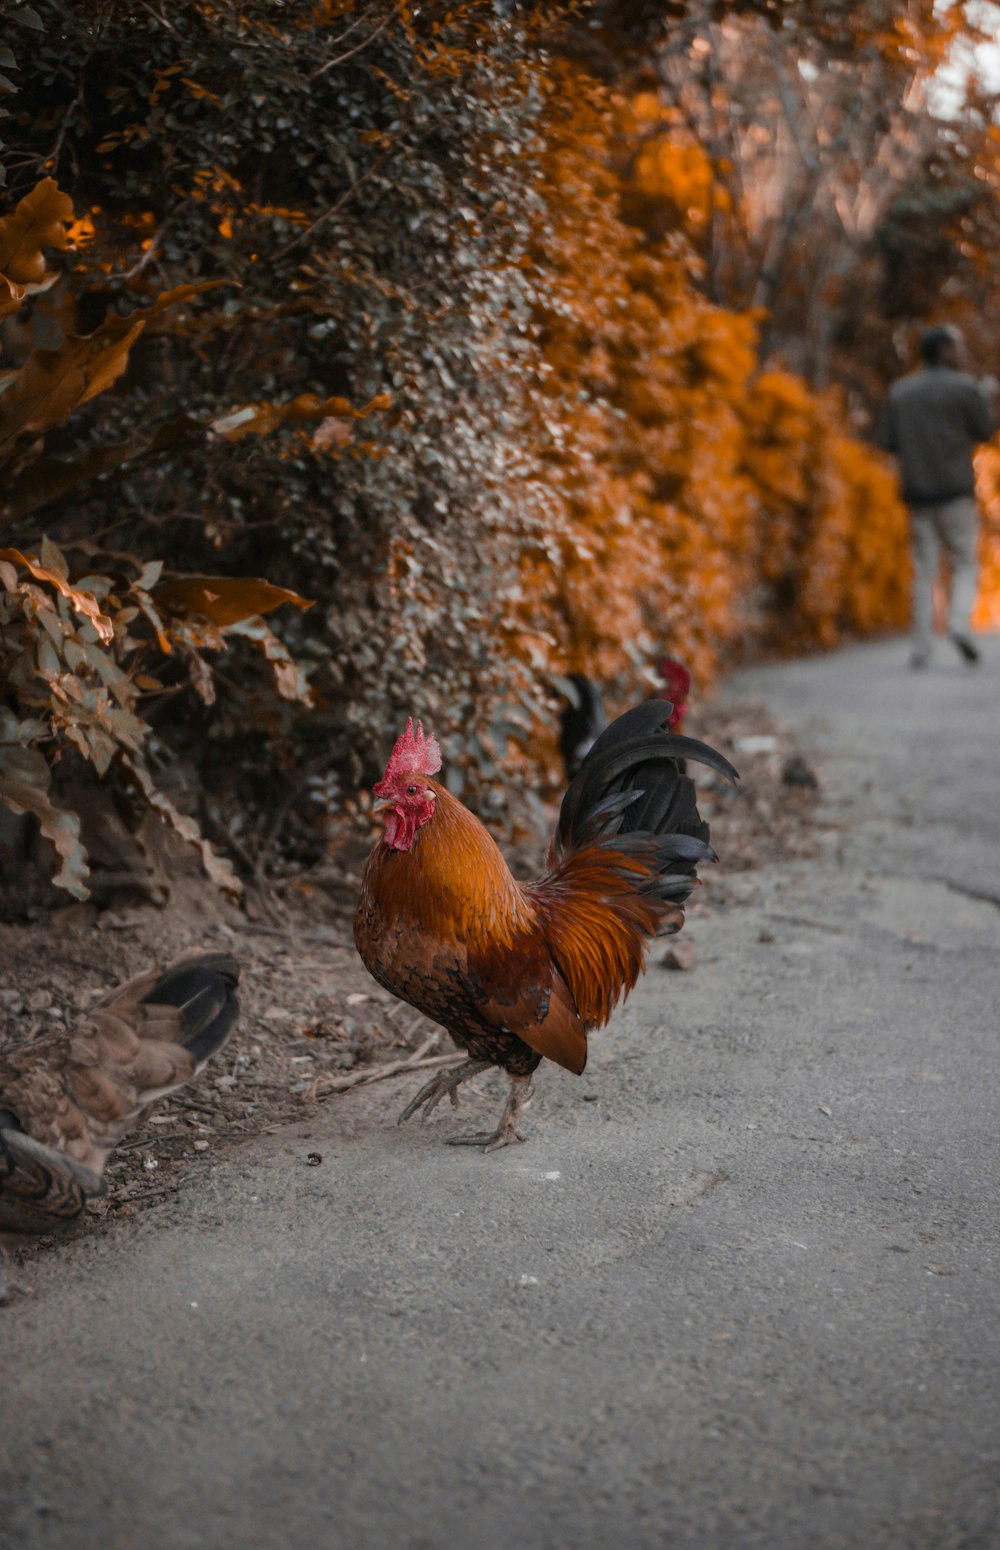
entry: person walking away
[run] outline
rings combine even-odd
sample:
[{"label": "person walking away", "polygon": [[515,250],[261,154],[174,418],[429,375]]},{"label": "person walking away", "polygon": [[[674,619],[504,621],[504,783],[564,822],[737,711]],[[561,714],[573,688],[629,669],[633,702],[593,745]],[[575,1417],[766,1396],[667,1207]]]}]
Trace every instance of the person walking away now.
[{"label": "person walking away", "polygon": [[970,618],[976,595],[978,518],[974,483],[973,452],[977,445],[990,439],[997,425],[992,401],[997,387],[996,378],[977,380],[963,369],[965,341],[958,327],[945,325],[928,328],[919,340],[923,367],[893,383],[889,393],[882,444],[899,462],[903,498],[910,512],[913,565],[913,623],[911,667],[925,668],[931,656],[933,620],[933,586],[942,544],[953,568],[948,622],[949,637],[968,664],[978,664],[981,655],[970,633]]}]

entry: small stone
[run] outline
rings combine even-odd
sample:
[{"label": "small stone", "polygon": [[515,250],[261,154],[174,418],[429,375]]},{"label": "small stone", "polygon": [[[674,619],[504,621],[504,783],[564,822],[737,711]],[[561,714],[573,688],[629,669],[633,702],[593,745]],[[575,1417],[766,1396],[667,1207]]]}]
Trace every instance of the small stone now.
[{"label": "small stone", "polygon": [[28,1010],[34,1012],[45,1011],[52,1007],[54,998],[51,992],[43,989],[38,989],[29,993],[25,1001]]},{"label": "small stone", "polygon": [[758,942],[764,944],[769,944],[774,943],[776,939],[773,933],[766,928],[762,928],[759,933],[758,938]]},{"label": "small stone", "polygon": [[794,755],[785,762],[781,777],[784,784],[801,786],[813,789],[818,789],[819,783],[815,773],[803,758],[798,755]]},{"label": "small stone", "polygon": [[664,955],[659,961],[659,967],[674,971],[686,971],[694,968],[697,960],[695,944],[689,939],[684,939],[673,943],[668,947]]}]

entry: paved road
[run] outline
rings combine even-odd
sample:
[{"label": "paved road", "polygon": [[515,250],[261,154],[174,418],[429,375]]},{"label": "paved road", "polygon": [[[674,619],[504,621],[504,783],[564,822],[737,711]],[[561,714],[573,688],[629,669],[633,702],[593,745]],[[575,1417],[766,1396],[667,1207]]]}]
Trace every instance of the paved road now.
[{"label": "paved road", "polygon": [[898,641],[745,674],[726,692],[761,695],[825,772],[823,858],[754,873],[746,898],[693,923],[701,962],[692,975],[653,971],[613,1028],[596,1039],[590,1069],[579,1082],[550,1068],[531,1111],[529,1144],[489,1157],[442,1147],[434,1127],[394,1129],[402,1081],[329,1104],[314,1125],[286,1131],[211,1168],[173,1204],[111,1234],[31,1262],[37,1294],[0,1314],[6,1466],[0,1473],[0,1544],[24,1550],[243,1550],[695,1550],[991,1550],[1000,1545],[1000,1355],[997,963],[1000,927],[1000,637],[977,674],[950,663],[910,676]]}]

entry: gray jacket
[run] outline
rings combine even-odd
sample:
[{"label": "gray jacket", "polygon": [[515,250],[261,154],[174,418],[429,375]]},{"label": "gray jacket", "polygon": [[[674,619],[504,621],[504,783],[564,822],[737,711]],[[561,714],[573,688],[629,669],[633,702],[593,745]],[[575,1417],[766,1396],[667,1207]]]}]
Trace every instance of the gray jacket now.
[{"label": "gray jacket", "polygon": [[973,452],[976,445],[989,439],[995,430],[995,416],[975,377],[942,365],[917,371],[897,381],[891,387],[881,441],[884,448],[899,458],[903,498],[910,505],[936,505],[959,496],[974,494]]}]

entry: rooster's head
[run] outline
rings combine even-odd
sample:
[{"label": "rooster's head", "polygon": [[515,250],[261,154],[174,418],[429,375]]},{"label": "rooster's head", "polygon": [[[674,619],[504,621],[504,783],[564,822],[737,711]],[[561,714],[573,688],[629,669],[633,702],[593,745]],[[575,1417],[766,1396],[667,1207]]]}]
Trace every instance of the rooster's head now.
[{"label": "rooster's head", "polygon": [[404,734],[398,738],[387,764],[384,776],[373,788],[377,806],[387,808],[385,823],[385,842],[395,850],[410,850],[417,830],[433,816],[436,800],[434,783],[429,778],[442,768],[439,744],[433,737],[426,737],[419,720],[414,731],[413,719],[409,717]]}]

